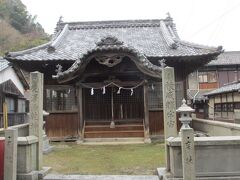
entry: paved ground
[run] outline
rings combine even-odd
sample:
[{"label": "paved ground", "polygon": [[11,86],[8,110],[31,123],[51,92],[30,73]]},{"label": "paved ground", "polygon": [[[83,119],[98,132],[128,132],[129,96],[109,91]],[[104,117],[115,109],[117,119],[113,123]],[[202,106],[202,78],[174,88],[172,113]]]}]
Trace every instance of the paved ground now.
[{"label": "paved ground", "polygon": [[122,175],[51,175],[51,174],[44,177],[44,180],[159,180],[158,176],[144,176]]}]

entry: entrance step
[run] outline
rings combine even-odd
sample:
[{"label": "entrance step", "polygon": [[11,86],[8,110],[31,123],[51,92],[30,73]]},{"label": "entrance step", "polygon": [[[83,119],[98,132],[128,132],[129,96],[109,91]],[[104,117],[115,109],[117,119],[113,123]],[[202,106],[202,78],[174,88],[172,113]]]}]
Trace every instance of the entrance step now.
[{"label": "entrance step", "polygon": [[85,138],[83,144],[84,145],[111,145],[128,144],[141,144],[145,143],[144,140],[146,139],[142,138]]},{"label": "entrance step", "polygon": [[124,124],[122,125],[116,125],[115,128],[110,128],[110,125],[86,125],[85,128],[85,132],[94,131],[116,131],[131,130],[144,130],[143,124]]},{"label": "entrance step", "polygon": [[[143,124],[143,120],[135,119],[137,120],[118,120],[120,121],[116,120],[114,121],[116,125],[136,124]],[[104,121],[101,120],[97,121],[85,121],[85,125],[110,125],[111,121]]]},{"label": "entrance step", "polygon": [[143,122],[139,123],[134,122],[136,123],[122,124],[115,124],[115,126],[114,128],[110,128],[110,124],[94,124],[91,122],[93,124],[85,124],[84,133],[84,138],[126,138],[130,137],[134,138],[138,137],[143,138],[144,136],[144,127]]},{"label": "entrance step", "polygon": [[122,137],[144,137],[144,131],[142,130],[128,130],[116,131],[112,130],[110,131],[92,131],[86,132],[85,130],[84,134],[84,138],[112,138],[117,137],[115,138]]},{"label": "entrance step", "polygon": [[45,176],[43,180],[159,180],[158,176],[152,175],[133,175],[50,175],[52,174]]}]

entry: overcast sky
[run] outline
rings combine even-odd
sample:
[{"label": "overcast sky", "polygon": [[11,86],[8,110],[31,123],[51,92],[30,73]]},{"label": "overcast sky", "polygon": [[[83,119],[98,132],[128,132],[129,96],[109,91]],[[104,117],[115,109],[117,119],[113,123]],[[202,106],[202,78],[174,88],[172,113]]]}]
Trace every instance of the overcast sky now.
[{"label": "overcast sky", "polygon": [[43,27],[47,33],[52,34],[60,16],[63,16],[63,21],[67,22],[70,21],[82,21],[105,20],[145,19],[162,19],[166,17],[166,13],[169,12],[174,20],[176,24],[179,35],[181,39],[201,44],[212,46],[222,45],[226,51],[236,50],[240,50],[239,40],[240,41],[240,0],[21,0],[26,6],[29,12],[33,15],[37,15],[37,20]]}]

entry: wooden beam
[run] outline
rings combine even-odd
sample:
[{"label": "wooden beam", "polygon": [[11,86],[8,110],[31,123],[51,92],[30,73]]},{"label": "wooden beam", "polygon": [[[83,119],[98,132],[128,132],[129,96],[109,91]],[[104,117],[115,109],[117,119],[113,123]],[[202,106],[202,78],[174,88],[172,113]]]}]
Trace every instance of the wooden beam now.
[{"label": "wooden beam", "polygon": [[149,128],[149,117],[148,102],[148,91],[147,82],[145,82],[143,87],[144,95],[144,121],[145,133],[144,131],[145,135],[145,139],[146,141],[150,141]]},{"label": "wooden beam", "polygon": [[84,123],[83,116],[83,100],[82,96],[83,98],[82,93],[83,93],[82,88],[81,86],[78,86],[78,104],[79,120],[79,131],[78,133],[81,140],[83,137],[83,133],[82,135],[83,131],[83,123],[84,125],[83,121]]},{"label": "wooden beam", "polygon": [[[83,83],[82,86],[85,85],[89,87],[91,87],[98,88],[103,86],[111,82],[112,82],[118,85],[123,87],[126,86],[135,86],[142,82],[143,81],[104,81],[106,82],[101,82],[87,83]],[[81,87],[81,84],[80,85]]]}]

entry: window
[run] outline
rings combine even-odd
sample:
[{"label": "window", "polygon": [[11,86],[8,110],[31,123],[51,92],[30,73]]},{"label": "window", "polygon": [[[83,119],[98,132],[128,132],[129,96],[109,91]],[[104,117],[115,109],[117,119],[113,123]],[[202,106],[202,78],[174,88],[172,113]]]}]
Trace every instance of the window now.
[{"label": "window", "polygon": [[233,112],[234,110],[234,108],[233,103],[228,103],[227,106],[227,111],[229,112]]},{"label": "window", "polygon": [[211,82],[209,83],[213,82],[217,82],[216,73],[214,72],[208,72],[208,82]]},{"label": "window", "polygon": [[227,104],[225,103],[223,104],[222,105],[222,110],[223,112],[227,112]]},{"label": "window", "polygon": [[6,97],[5,100],[6,104],[7,102],[8,112],[12,113],[15,112],[15,99],[11,97]]},{"label": "window", "polygon": [[22,113],[25,112],[26,112],[26,101],[23,99],[18,99],[18,112]]},{"label": "window", "polygon": [[234,104],[232,103],[224,103],[222,104],[218,103],[220,104],[215,104],[214,107],[214,111],[217,112],[233,112],[234,110]]},{"label": "window", "polygon": [[208,82],[207,73],[205,72],[199,72],[199,81],[200,83],[207,82]]},{"label": "window", "polygon": [[53,111],[72,111],[76,110],[76,105],[75,92],[73,87],[67,86],[50,86],[52,87],[47,87],[45,90],[45,103],[44,101],[45,106],[45,110],[50,112]]},{"label": "window", "polygon": [[208,83],[217,82],[216,72],[214,71],[210,72],[199,72],[199,82],[202,83]]},{"label": "window", "polygon": [[240,102],[236,102],[234,105],[234,109],[240,109]]},{"label": "window", "polygon": [[161,109],[163,108],[162,89],[162,83],[153,83],[148,85],[148,106],[149,110],[157,109]]},{"label": "window", "polygon": [[221,112],[222,111],[222,107],[221,104],[215,104],[214,107],[214,111],[217,112]]}]

